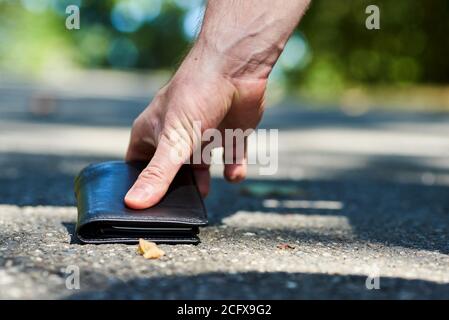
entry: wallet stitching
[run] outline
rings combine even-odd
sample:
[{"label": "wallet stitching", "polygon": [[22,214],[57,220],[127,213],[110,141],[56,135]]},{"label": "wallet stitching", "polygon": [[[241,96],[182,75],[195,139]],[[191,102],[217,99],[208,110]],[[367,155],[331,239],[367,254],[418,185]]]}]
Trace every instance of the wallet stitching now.
[{"label": "wallet stitching", "polygon": [[151,217],[151,219],[147,218],[148,219],[135,218],[130,216],[126,220],[115,217],[117,216],[102,215],[98,215],[90,218],[85,218],[81,226],[86,225],[93,222],[105,222],[109,221],[114,222],[125,222],[129,221],[134,222],[156,222],[175,223],[193,225],[206,224],[207,221],[200,219],[191,219],[185,218],[185,220],[178,219],[176,220],[165,218]]},{"label": "wallet stitching", "polygon": [[[110,238],[102,237],[84,237],[81,235],[77,235],[78,239],[85,243],[89,243],[93,244],[98,243],[112,243],[116,242],[133,243],[138,243],[138,238],[114,237],[108,237]],[[168,238],[146,237],[142,237],[145,239],[154,241],[159,242],[164,242],[168,243],[173,242],[178,242],[187,243],[191,244],[200,242],[200,238],[197,236],[193,236],[191,237],[172,237]]]}]

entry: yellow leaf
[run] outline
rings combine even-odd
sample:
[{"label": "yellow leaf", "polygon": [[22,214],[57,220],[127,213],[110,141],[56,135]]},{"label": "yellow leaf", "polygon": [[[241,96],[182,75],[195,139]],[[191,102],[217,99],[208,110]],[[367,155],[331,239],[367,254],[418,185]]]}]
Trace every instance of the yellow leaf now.
[{"label": "yellow leaf", "polygon": [[150,242],[143,239],[139,239],[139,244],[137,250],[137,251],[141,256],[142,254],[145,259],[157,259],[165,255],[165,252],[159,248],[157,246],[154,242]]}]

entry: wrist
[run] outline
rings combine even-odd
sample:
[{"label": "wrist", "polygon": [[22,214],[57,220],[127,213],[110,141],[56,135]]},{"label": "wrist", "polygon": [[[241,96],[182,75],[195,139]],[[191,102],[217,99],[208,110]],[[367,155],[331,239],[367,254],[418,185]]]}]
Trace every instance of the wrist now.
[{"label": "wrist", "polygon": [[237,89],[232,80],[224,71],[225,67],[221,57],[207,47],[197,43],[192,48],[188,54],[184,59],[169,83],[174,88],[182,87],[195,88],[207,86],[219,91],[215,92],[223,97],[232,99],[235,94]]},{"label": "wrist", "polygon": [[[191,52],[192,52],[194,57],[200,56],[204,59],[219,73],[233,81],[247,80],[251,81],[260,80],[267,80],[269,75],[283,48],[283,44],[268,44],[264,41],[252,39],[251,37],[241,37],[237,40],[233,39],[225,40],[219,37],[210,37],[205,33],[201,33]],[[227,44],[223,45],[218,44],[216,39],[220,39],[220,42]]]}]

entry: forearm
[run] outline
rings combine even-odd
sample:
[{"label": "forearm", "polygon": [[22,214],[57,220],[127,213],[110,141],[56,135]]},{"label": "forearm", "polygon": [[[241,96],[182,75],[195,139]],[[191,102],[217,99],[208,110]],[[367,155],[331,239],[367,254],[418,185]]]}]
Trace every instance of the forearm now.
[{"label": "forearm", "polygon": [[209,0],[206,11],[202,28],[197,41],[188,58],[195,61],[202,61],[206,59],[211,67],[216,68],[225,75],[233,79],[266,79],[271,71],[291,34],[306,10],[310,0]]}]

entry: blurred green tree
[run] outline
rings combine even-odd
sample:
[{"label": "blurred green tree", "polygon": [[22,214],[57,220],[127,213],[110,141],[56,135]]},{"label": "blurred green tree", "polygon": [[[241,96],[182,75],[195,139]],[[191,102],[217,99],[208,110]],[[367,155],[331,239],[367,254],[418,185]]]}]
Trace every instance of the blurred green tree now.
[{"label": "blurred green tree", "polygon": [[[412,1],[408,0],[348,0],[344,1],[328,0],[313,0],[312,5],[286,49],[274,74],[291,88],[302,88],[317,95],[337,93],[349,85],[358,84],[371,85],[449,83],[449,0]],[[106,1],[84,0],[0,0],[0,67],[7,70],[19,69],[41,71],[50,64],[61,63],[93,68],[174,69],[188,49],[199,25],[204,4],[202,0],[112,0]],[[73,31],[66,30],[64,26],[65,14],[64,7],[69,4],[81,5],[81,30]],[[381,30],[368,30],[365,26],[365,7],[375,3],[380,9]]]}]

